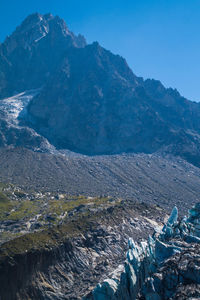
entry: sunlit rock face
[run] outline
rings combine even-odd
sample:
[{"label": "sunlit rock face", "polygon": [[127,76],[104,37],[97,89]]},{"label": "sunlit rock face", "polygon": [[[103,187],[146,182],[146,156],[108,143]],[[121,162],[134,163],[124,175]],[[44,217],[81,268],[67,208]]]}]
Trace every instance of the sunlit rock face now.
[{"label": "sunlit rock face", "polygon": [[128,246],[127,257],[122,272],[116,276],[116,274],[102,283],[99,283],[95,289],[83,299],[106,300],[126,300],[143,299],[147,300],[184,299],[195,299],[200,297],[200,273],[199,269],[200,261],[200,240],[199,236],[200,220],[200,203],[198,203],[188,212],[188,216],[178,221],[178,211],[176,207],[172,210],[171,215],[162,230],[155,229],[153,235],[149,237],[148,241],[141,242],[140,246],[130,238],[128,242]]}]

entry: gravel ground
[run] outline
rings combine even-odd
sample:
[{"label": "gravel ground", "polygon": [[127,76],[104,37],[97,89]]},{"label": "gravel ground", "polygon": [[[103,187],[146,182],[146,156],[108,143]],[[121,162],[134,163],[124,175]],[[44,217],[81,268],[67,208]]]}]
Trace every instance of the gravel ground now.
[{"label": "gravel ground", "polygon": [[200,169],[193,166],[180,159],[172,157],[162,157],[158,155],[137,154],[126,154],[106,156],[93,156],[91,157],[69,153],[56,155],[43,153],[38,153],[25,149],[10,149],[2,148],[0,151],[0,181],[7,182],[11,182],[22,186],[26,189],[53,191],[62,191],[72,195],[82,194],[89,196],[97,196],[102,195],[137,200],[142,202],[155,203],[165,208],[171,208],[175,203],[183,213],[192,205],[199,200],[200,188]]}]

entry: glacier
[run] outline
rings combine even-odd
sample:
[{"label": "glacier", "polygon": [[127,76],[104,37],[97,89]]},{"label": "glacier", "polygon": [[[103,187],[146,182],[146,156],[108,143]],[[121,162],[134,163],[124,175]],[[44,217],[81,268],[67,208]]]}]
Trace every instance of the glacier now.
[{"label": "glacier", "polygon": [[36,89],[32,90],[29,90],[22,92],[10,97],[6,98],[0,100],[0,111],[4,116],[10,124],[18,125],[21,118],[26,115],[26,109],[30,101],[38,94],[41,89]]},{"label": "glacier", "polygon": [[152,235],[148,240],[137,243],[130,237],[128,241],[128,250],[126,256],[126,260],[120,273],[114,272],[112,276],[100,283],[87,295],[82,300],[134,300],[138,299],[145,300],[186,299],[200,299],[200,207],[200,203],[198,203],[188,211],[188,216],[185,216],[179,220],[177,207],[174,207],[167,221],[161,230],[155,229]]}]

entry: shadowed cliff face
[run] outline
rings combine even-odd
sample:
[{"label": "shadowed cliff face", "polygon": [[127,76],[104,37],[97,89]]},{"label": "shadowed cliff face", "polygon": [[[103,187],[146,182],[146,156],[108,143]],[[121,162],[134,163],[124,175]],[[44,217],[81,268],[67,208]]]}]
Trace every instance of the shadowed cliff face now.
[{"label": "shadowed cliff face", "polygon": [[198,117],[200,112],[199,105],[186,100],[180,96],[178,92],[171,89],[165,89],[160,82],[152,80],[144,81],[134,75],[127,65],[125,60],[104,49],[97,42],[80,49],[71,49],[67,53],[57,72],[53,74],[45,88],[29,105],[29,113],[32,118],[32,126],[59,148],[67,148],[73,151],[89,154],[107,154],[125,152],[144,152],[151,153],[163,149],[168,152],[172,152],[177,155],[181,154],[185,158],[192,161],[192,156],[198,155],[199,139],[198,132],[195,136],[194,131],[199,132],[200,125]]}]

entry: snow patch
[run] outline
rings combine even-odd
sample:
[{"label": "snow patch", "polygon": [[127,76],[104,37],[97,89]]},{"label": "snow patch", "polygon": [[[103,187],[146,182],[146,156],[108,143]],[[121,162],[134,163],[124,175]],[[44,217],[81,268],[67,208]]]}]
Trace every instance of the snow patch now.
[{"label": "snow patch", "polygon": [[[35,40],[35,43],[36,43],[46,36],[46,33],[45,32],[40,37]],[[46,30],[45,30],[46,31]]]},{"label": "snow patch", "polygon": [[34,89],[36,90],[31,90],[25,91],[14,96],[0,100],[0,111],[5,117],[9,123],[16,125],[18,125],[19,121],[19,119],[26,115],[27,110],[26,109],[28,104],[31,100],[34,97],[39,93],[40,89]]}]

